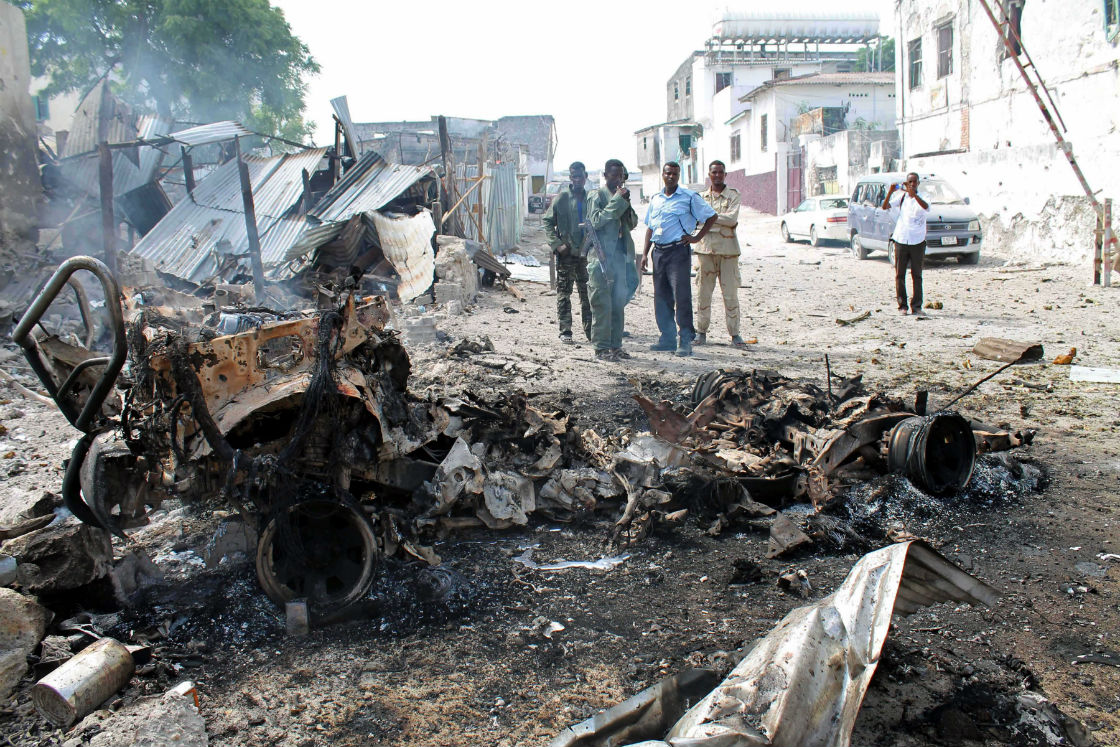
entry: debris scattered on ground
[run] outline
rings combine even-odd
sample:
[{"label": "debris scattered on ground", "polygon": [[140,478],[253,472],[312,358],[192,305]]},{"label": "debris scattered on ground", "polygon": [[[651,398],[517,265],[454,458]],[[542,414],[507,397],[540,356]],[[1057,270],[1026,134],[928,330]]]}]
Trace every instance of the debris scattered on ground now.
[{"label": "debris scattered on ground", "polygon": [[1070,380],[1097,383],[1120,383],[1120,369],[1113,368],[1088,367],[1075,365],[1071,365],[1070,370]]},{"label": "debris scattered on ground", "polygon": [[982,338],[973,348],[972,352],[981,358],[1003,362],[1026,362],[1042,360],[1044,354],[1042,343],[1035,342],[1022,342],[999,338]]}]

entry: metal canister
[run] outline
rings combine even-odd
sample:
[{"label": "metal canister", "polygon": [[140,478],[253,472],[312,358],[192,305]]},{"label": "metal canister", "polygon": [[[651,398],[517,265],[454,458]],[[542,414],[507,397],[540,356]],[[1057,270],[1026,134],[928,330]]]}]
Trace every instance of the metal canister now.
[{"label": "metal canister", "polygon": [[125,645],[111,638],[101,638],[36,683],[32,689],[32,699],[39,713],[53,723],[65,728],[91,712],[128,683],[135,667],[131,653]]}]

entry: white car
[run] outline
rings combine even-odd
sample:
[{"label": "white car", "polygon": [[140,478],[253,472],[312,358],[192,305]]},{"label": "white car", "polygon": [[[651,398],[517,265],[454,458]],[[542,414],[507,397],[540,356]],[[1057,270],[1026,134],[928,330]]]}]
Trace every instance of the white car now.
[{"label": "white car", "polygon": [[792,211],[782,216],[780,229],[783,240],[788,243],[797,238],[807,239],[814,248],[823,240],[847,241],[849,237],[848,224],[848,198],[844,197],[825,195],[806,199]]}]

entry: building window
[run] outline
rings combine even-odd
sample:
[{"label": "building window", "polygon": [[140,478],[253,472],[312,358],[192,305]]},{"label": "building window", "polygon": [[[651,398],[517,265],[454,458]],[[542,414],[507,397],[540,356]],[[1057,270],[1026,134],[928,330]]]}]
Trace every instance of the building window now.
[{"label": "building window", "polygon": [[36,121],[40,122],[50,120],[49,101],[45,96],[37,95],[32,97]]},{"label": "building window", "polygon": [[[1001,61],[1013,55],[1017,57],[1022,53],[1021,42],[1021,17],[1025,0],[1005,0],[1000,7],[1001,15],[1001,32],[1008,42],[1007,46],[1000,45],[999,57]],[[1009,55],[1008,46],[1011,51]]]},{"label": "building window", "polygon": [[936,30],[938,43],[938,78],[942,78],[947,76],[953,72],[952,58],[953,36],[952,20],[942,25],[938,26]]},{"label": "building window", "polygon": [[685,86],[685,95],[688,96],[692,94],[691,85],[691,79],[686,77]]},{"label": "building window", "polygon": [[1120,0],[1104,0],[1104,15],[1105,29],[1109,40],[1114,41],[1120,33]]},{"label": "building window", "polygon": [[733,72],[717,72],[715,75],[715,93],[731,86],[732,84]]},{"label": "building window", "polygon": [[647,150],[648,148],[648,137],[644,136],[643,137],[642,141],[643,149],[643,150]]},{"label": "building window", "polygon": [[912,90],[922,86],[922,51],[921,38],[912,40],[908,44],[909,74],[909,88]]},{"label": "building window", "polygon": [[679,100],[679,84],[675,81],[673,85],[674,95],[674,101]]},{"label": "building window", "polygon": [[764,114],[760,116],[761,134],[761,150],[766,152],[768,145],[768,114]]},{"label": "building window", "polygon": [[741,140],[739,131],[737,131],[730,137],[730,161],[735,162],[741,159]]},{"label": "building window", "polygon": [[788,80],[791,76],[791,69],[785,68],[774,68],[774,80]]}]

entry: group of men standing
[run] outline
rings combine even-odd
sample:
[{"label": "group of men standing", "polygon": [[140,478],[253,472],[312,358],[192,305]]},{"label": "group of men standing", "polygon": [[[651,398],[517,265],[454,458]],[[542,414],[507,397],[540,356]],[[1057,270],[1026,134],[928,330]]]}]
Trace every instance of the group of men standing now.
[{"label": "group of men standing", "polygon": [[[574,286],[580,298],[582,326],[599,359],[615,361],[631,356],[622,349],[625,305],[632,299],[651,258],[654,283],[654,310],[660,338],[649,349],[691,356],[693,344],[705,344],[710,320],[711,297],[717,278],[723,294],[727,328],[736,347],[744,344],[739,334],[739,243],[735,232],[740,204],[739,192],[725,184],[725,164],[716,160],[709,166],[709,188],[699,194],[679,186],[680,165],[672,161],[661,170],[664,188],[651,198],[645,217],[646,232],[641,260],[637,262],[631,232],[639,222],[625,185],[628,175],[622,162],[611,158],[603,170],[604,186],[589,193],[586,189],[586,167],[579,161],[570,165],[570,185],[560,192],[547,210],[543,219],[550,246],[556,256],[557,310],[561,342],[573,343],[571,294]],[[694,326],[690,278],[694,250],[699,263],[697,278],[698,301],[697,320]]]}]

